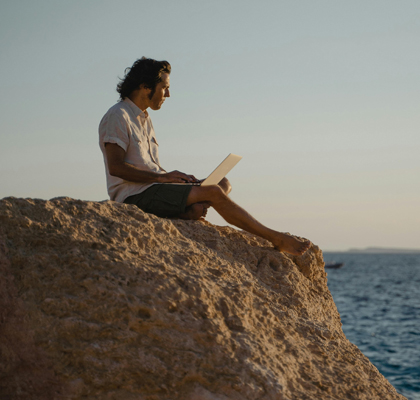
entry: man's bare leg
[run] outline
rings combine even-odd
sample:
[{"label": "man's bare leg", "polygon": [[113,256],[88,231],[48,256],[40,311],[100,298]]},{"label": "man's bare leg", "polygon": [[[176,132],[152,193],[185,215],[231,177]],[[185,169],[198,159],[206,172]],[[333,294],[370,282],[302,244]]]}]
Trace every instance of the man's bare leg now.
[{"label": "man's bare leg", "polygon": [[202,202],[207,202],[229,223],[239,228],[268,240],[280,251],[289,253],[295,255],[300,255],[306,252],[311,245],[310,241],[297,238],[286,233],[282,233],[268,228],[259,222],[245,210],[231,200],[220,186],[216,185],[212,186],[202,187],[197,186],[193,187],[187,199],[187,205]]},{"label": "man's bare leg", "polygon": [[[198,203],[191,204],[186,207],[185,212],[179,215],[179,218],[187,220],[199,220],[206,217],[208,208],[211,206],[208,202],[200,202]],[[227,194],[231,193],[232,188],[227,178],[223,178],[217,185]]]},{"label": "man's bare leg", "polygon": [[218,186],[222,188],[222,189],[227,195],[231,192],[232,188],[230,183],[228,179],[225,176],[218,184]]},{"label": "man's bare leg", "polygon": [[198,202],[200,203],[195,203],[188,206],[186,208],[185,212],[179,215],[178,217],[182,219],[189,220],[199,220],[203,218],[207,215],[207,211],[210,206],[210,204],[206,202]]}]

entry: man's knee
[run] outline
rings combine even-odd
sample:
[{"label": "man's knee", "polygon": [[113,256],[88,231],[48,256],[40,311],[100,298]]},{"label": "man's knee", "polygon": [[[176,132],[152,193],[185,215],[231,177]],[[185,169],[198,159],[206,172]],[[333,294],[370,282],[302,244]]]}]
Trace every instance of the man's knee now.
[{"label": "man's knee", "polygon": [[208,186],[206,189],[208,190],[210,198],[215,199],[221,198],[225,196],[225,192],[223,188],[220,184],[216,185]]},{"label": "man's knee", "polygon": [[209,203],[213,206],[218,203],[224,202],[228,197],[227,194],[221,186],[217,185],[213,185],[205,188],[207,193],[206,197],[207,197]]},{"label": "man's knee", "polygon": [[217,203],[223,202],[228,197],[224,190],[218,185],[212,185],[210,186],[204,186],[206,187],[198,186],[193,186],[187,199],[187,205],[199,202],[208,202],[212,206]]},{"label": "man's knee", "polygon": [[227,194],[231,193],[232,187],[229,181],[225,176],[218,184],[218,186],[222,188],[223,191]]}]

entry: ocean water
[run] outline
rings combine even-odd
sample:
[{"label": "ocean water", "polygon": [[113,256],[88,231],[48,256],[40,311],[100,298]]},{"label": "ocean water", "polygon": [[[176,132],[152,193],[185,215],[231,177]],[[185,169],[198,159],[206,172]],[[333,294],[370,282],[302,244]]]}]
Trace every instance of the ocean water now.
[{"label": "ocean water", "polygon": [[346,253],[324,253],[325,263],[344,262],[344,266],[338,270],[326,269],[328,276],[328,285],[341,316],[344,332],[347,338],[359,348],[400,393],[410,400],[420,400],[420,254],[368,254]]}]

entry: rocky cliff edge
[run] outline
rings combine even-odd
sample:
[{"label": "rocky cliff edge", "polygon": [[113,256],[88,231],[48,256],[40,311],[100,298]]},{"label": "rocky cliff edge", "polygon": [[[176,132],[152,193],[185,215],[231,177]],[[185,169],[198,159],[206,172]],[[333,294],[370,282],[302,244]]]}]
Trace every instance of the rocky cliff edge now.
[{"label": "rocky cliff edge", "polygon": [[227,227],[218,227],[206,222],[162,219],[145,213],[134,206],[108,202],[88,202],[64,198],[49,200],[6,198],[0,201],[0,338],[0,399],[182,400],[403,399],[362,353],[343,334],[339,314],[328,288],[322,253],[315,245],[302,257],[293,257],[277,252],[266,241]]}]

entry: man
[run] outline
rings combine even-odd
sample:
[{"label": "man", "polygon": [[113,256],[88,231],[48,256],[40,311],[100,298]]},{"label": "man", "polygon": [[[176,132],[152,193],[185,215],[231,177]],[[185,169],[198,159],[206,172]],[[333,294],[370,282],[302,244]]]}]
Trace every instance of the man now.
[{"label": "man", "polygon": [[174,185],[174,183],[191,183],[198,182],[195,177],[178,171],[166,172],[159,163],[158,144],[147,109],[159,110],[169,96],[171,65],[166,61],[157,61],[143,57],[135,62],[131,68],[127,68],[124,77],[117,87],[121,101],[109,109],[101,121],[99,128],[100,146],[104,156],[108,190],[111,200],[134,204],[146,212],[163,217],[177,217],[187,219],[198,219],[206,215],[207,209],[210,205],[229,223],[268,240],[280,251],[301,256],[311,245],[310,241],[298,238],[286,233],[277,232],[264,226],[228,197],[231,187],[229,181],[225,178],[217,185],[210,186]]}]

